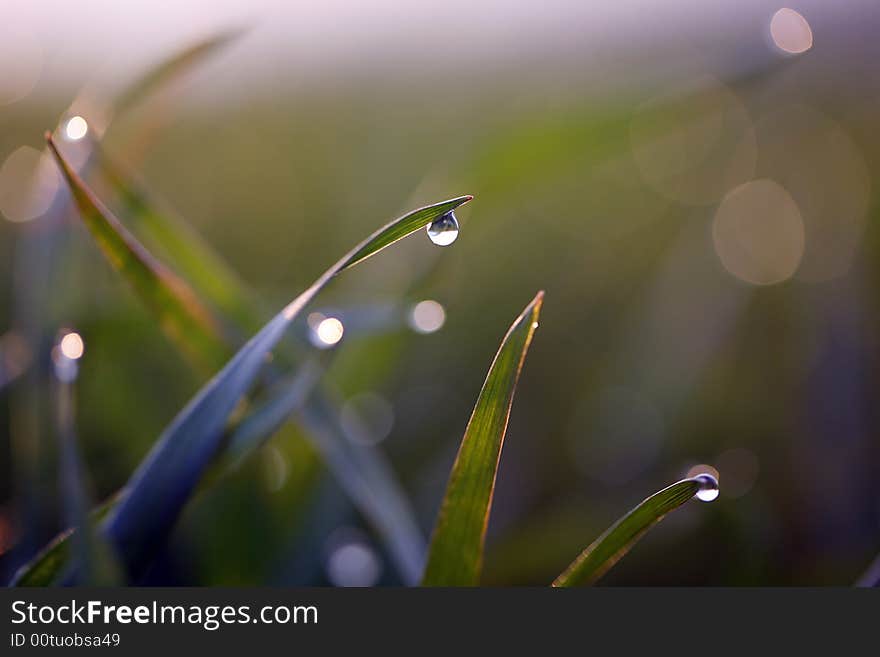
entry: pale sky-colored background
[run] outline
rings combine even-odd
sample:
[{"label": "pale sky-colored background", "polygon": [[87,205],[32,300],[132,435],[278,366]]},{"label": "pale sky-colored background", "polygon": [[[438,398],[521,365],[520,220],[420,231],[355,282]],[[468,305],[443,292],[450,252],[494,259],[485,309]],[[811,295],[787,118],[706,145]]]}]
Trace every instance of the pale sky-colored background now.
[{"label": "pale sky-colored background", "polygon": [[281,78],[378,69],[390,73],[446,65],[483,68],[523,61],[582,65],[587,71],[632,53],[694,43],[743,67],[768,55],[749,45],[776,10],[785,5],[804,13],[815,32],[864,25],[866,12],[880,4],[873,0],[799,0],[779,3],[771,0],[544,0],[537,2],[446,0],[439,2],[384,0],[327,0],[315,3],[290,0],[176,0],[1,0],[0,11],[0,80],[27,66],[39,66],[39,80],[34,90],[38,96],[68,82],[72,88],[87,82],[113,84],[182,45],[229,26],[249,25],[249,33],[211,76],[212,85],[242,86],[276,82]]}]

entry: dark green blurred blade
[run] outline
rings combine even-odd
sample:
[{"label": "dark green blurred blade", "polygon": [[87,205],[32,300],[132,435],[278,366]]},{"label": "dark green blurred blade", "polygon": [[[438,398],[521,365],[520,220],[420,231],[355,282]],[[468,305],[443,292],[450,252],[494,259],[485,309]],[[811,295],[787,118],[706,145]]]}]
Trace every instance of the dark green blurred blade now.
[{"label": "dark green blurred blade", "polygon": [[47,141],[65,177],[84,223],[110,263],[135,290],[157,317],[162,328],[179,347],[202,367],[214,370],[225,361],[230,351],[223,338],[220,325],[187,284],[151,255],[101,202],[68,163],[60,153],[51,135],[47,133]]},{"label": "dark green blurred blade", "polygon": [[75,583],[82,585],[118,585],[122,583],[118,562],[111,547],[98,531],[90,516],[90,510],[93,505],[84,465],[80,457],[75,428],[74,411],[74,384],[75,374],[69,374],[76,365],[61,355],[56,362],[55,403],[56,428],[58,436],[59,471],[61,482],[61,505],[66,511],[68,526],[75,528],[72,538],[73,560],[68,565],[75,573]]},{"label": "dark green blurred blade", "polygon": [[380,448],[362,443],[350,429],[340,424],[341,402],[326,389],[322,395],[315,395],[301,411],[298,418],[326,463],[330,465],[339,484],[369,523],[384,540],[390,556],[398,569],[405,584],[412,585],[417,583],[424,567],[425,541],[408,500]]},{"label": "dark green blurred blade", "polygon": [[562,587],[592,584],[600,578],[629,551],[636,542],[668,513],[693,498],[701,486],[699,479],[689,478],[678,482],[650,496],[614,524],[581,553],[577,558],[553,583],[553,587]]},{"label": "dark green blurred blade", "polygon": [[[160,206],[141,182],[114,162],[96,144],[93,150],[96,170],[108,183],[126,210],[125,215],[145,238],[171,258],[174,265],[221,314],[230,324],[248,331],[256,331],[262,324],[255,298],[223,259],[212,250],[185,221]],[[377,451],[366,452],[348,449],[345,444],[348,440],[340,425],[338,411],[329,397],[332,393],[326,384],[319,381],[312,405],[324,410],[309,414],[307,437],[318,446],[327,465],[344,489],[351,492],[352,487],[347,480],[355,470],[368,493],[352,497],[353,503],[379,532],[406,581],[413,584],[420,576],[424,558],[424,541],[400,487]],[[299,382],[291,384],[290,397],[279,392],[280,397],[253,414],[237,431],[232,450],[248,450],[269,436],[266,432],[278,429],[277,422],[300,404],[296,387],[303,388]],[[287,367],[298,365],[298,358],[286,358],[295,352],[278,353],[277,361]],[[369,248],[374,250],[391,242],[385,234],[383,241],[373,243]],[[421,217],[417,214],[406,218],[419,224]],[[308,375],[301,368],[291,378]],[[391,509],[401,512],[398,516],[390,516]],[[400,236],[399,224],[392,236]]]},{"label": "dark green blurred blade", "polygon": [[162,249],[178,272],[211,304],[226,317],[233,320],[240,327],[254,331],[260,327],[260,312],[254,299],[236,273],[201,237],[189,224],[159,203],[136,176],[126,170],[106,154],[99,143],[93,142],[93,165],[96,172],[103,176],[123,207],[120,216],[131,222],[134,231]]},{"label": "dark green blurred blade", "polygon": [[293,413],[301,408],[314,390],[322,372],[317,362],[313,360],[305,363],[293,374],[277,382],[269,393],[269,398],[257,407],[241,420],[232,432],[224,451],[231,463],[237,465],[275,433],[288,419]]},{"label": "dark green blurred blade", "polygon": [[543,292],[539,292],[512,325],[505,336],[490,368],[465,431],[450,477],[434,529],[422,583],[431,586],[471,586],[479,583],[485,536],[493,495],[497,469],[516,386],[526,354],[534,333],[543,299]]},{"label": "dark green blurred blade", "polygon": [[[10,582],[9,586],[42,587],[48,586],[58,583],[59,577],[68,563],[71,555],[71,539],[77,532],[71,528],[60,533],[28,562],[20,567]],[[118,493],[102,503],[88,514],[91,523],[96,524],[106,517],[110,509],[118,501]]]},{"label": "dark green blurred blade", "polygon": [[222,32],[190,46],[154,67],[131,84],[117,96],[112,109],[117,113],[123,113],[139,103],[143,98],[149,95],[175,78],[185,73],[210,55],[237,38],[242,34],[243,30],[238,29]]},{"label": "dark green blurred blade", "polygon": [[[410,233],[424,226],[472,198],[465,196],[425,207],[406,215],[374,233],[322,274],[315,283],[293,300],[244,345],[214,378],[207,383],[167,428],[129,481],[118,506],[113,509],[105,524],[106,531],[131,569],[137,569],[148,559],[157,543],[163,540],[210,462],[218,452],[227,420],[241,398],[247,393],[265,362],[266,356],[277,344],[298,314],[336,274],[377,252],[400,237],[400,225],[405,226]],[[389,233],[396,236],[394,240],[386,239]]]}]

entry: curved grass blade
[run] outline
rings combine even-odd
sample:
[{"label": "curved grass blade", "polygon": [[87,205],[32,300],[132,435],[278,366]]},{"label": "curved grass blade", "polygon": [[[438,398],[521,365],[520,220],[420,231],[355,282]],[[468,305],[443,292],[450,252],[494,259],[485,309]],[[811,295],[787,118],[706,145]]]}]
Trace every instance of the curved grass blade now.
[{"label": "curved grass blade", "polygon": [[[331,394],[326,384],[319,383],[316,395],[330,410],[320,418],[313,417],[307,435],[319,448],[328,466],[345,489],[349,489],[345,480],[353,470],[361,470],[372,493],[352,500],[371,523],[378,529],[408,584],[417,581],[424,558],[424,541],[401,490],[379,452],[363,453],[328,444],[334,440],[347,441],[345,434],[339,423],[339,416],[327,398]],[[175,265],[188,276],[214,283],[202,286],[207,297],[234,325],[250,330],[259,325],[253,297],[226,263],[203,242],[192,229],[176,230],[180,227],[189,228],[184,222],[159,210],[143,186],[110,160],[99,148],[93,148],[97,169],[121,198],[127,201],[130,215],[165,252],[175,257]],[[299,403],[295,390],[289,390],[293,397],[277,399],[272,408],[264,408],[266,415],[254,411],[246,425],[236,430],[235,446],[245,449],[244,443],[258,444],[270,434],[260,433],[279,429],[277,422],[284,414],[286,404],[292,412]],[[281,356],[293,356],[292,362],[297,363],[296,351],[285,351]],[[389,517],[387,509],[401,510],[400,517]],[[374,243],[371,248],[375,250],[391,242],[387,240]],[[217,281],[231,282],[218,288]],[[407,219],[420,221],[419,215]]]},{"label": "curved grass blade", "polygon": [[701,487],[701,479],[697,477],[682,480],[650,496],[615,523],[581,553],[569,567],[551,584],[555,587],[566,587],[592,584],[600,578],[628,552],[639,539],[668,513],[692,499]]},{"label": "curved grass blade", "polygon": [[465,431],[450,477],[434,529],[422,582],[431,586],[472,586],[478,584],[481,570],[485,535],[492,503],[496,474],[517,382],[534,333],[543,299],[543,292],[539,292],[514,322],[505,336],[490,368]]},{"label": "curved grass blade", "polygon": [[243,329],[254,331],[261,326],[256,318],[261,316],[252,296],[237,274],[201,237],[190,225],[160,203],[141,180],[107,155],[98,141],[92,142],[93,162],[96,172],[102,175],[123,206],[121,215],[132,222],[135,230],[165,252],[176,269],[206,300]]},{"label": "curved grass blade", "polygon": [[238,38],[245,31],[241,29],[234,29],[217,34],[196,43],[179,52],[151,69],[131,84],[117,96],[113,104],[113,108],[117,114],[126,112],[156,90],[192,68],[211,54]]},{"label": "curved grass blade", "polygon": [[403,582],[409,586],[417,583],[424,565],[425,542],[410,505],[381,450],[367,443],[333,418],[340,418],[341,405],[336,398],[326,392],[321,395],[317,395],[301,410],[300,420],[322,457],[332,468],[339,484],[380,537],[384,538],[390,556],[400,572]]},{"label": "curved grass blade", "polygon": [[[30,560],[19,568],[9,582],[9,586],[38,587],[46,587],[57,583],[66,566],[70,562],[71,552],[71,540],[78,531],[71,527],[61,532]],[[89,520],[94,526],[105,518],[120,496],[116,494],[95,507],[89,514]]]},{"label": "curved grass blade", "polygon": [[121,583],[117,559],[111,548],[97,530],[95,523],[90,517],[91,499],[88,489],[86,472],[78,450],[74,416],[74,385],[78,363],[57,352],[54,359],[55,375],[55,411],[59,444],[59,466],[63,504],[66,508],[68,525],[74,529],[71,538],[74,558],[66,565],[71,572],[75,572],[75,583],[80,584],[112,586]]},{"label": "curved grass blade", "polygon": [[113,267],[119,272],[156,315],[162,328],[177,345],[203,368],[216,369],[229,354],[220,324],[187,284],[148,252],[101,202],[60,153],[50,133],[46,133],[47,142],[65,177],[84,223]]},{"label": "curved grass blade", "polygon": [[[137,569],[147,560],[156,544],[164,539],[206,468],[221,447],[224,426],[242,396],[249,391],[265,361],[266,355],[275,347],[299,313],[331,279],[343,270],[369,257],[405,235],[424,227],[432,221],[471,199],[464,196],[416,210],[378,230],[329,268],[307,289],[294,299],[245,344],[214,378],[207,383],[166,429],[129,481],[118,506],[112,510],[105,523],[105,530],[131,569]],[[396,236],[389,241],[388,234]]]},{"label": "curved grass blade", "polygon": [[253,451],[259,447],[283,425],[293,413],[302,407],[314,390],[322,371],[315,359],[304,364],[293,374],[278,382],[269,393],[269,399],[252,411],[239,422],[232,433],[224,450],[226,455],[235,466],[240,465]]}]

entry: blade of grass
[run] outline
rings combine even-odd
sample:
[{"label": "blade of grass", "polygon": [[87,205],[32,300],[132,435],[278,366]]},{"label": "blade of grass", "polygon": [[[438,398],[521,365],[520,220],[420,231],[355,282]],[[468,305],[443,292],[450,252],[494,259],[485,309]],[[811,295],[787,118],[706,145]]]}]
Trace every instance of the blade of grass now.
[{"label": "blade of grass", "polygon": [[427,225],[434,220],[471,199],[465,196],[421,208],[402,217],[375,232],[322,274],[312,285],[288,304],[239,350],[217,375],[207,383],[166,429],[129,481],[118,506],[112,510],[104,528],[132,569],[142,566],[158,542],[162,541],[208,465],[217,453],[222,441],[224,426],[239,400],[250,389],[265,361],[266,354],[272,350],[301,311],[332,278],[345,269],[371,256],[401,238]]},{"label": "blade of grass", "polygon": [[[409,571],[413,582],[418,572],[412,572],[412,563],[422,560],[424,553],[423,540],[415,522],[409,516],[396,523],[397,530],[395,534],[382,536],[388,543],[399,542],[399,546],[388,545],[392,554],[408,553],[406,559],[397,564],[403,569]],[[379,499],[377,504],[372,505],[353,500],[367,515],[383,507],[398,508],[408,508],[397,484],[393,481],[374,481],[371,486],[387,499]],[[353,464],[345,461],[349,457],[344,450],[329,449],[323,437],[311,436],[320,447],[330,467],[340,481],[352,471]],[[386,246],[402,236],[399,224],[386,233],[376,233],[377,240],[361,253],[353,253],[345,266],[349,266],[356,260],[369,255],[366,251],[374,251]],[[154,212],[144,193],[137,191],[128,195],[137,199],[136,209],[140,212],[139,218],[147,223],[162,219],[161,213]],[[115,184],[123,187],[122,191],[133,188],[118,169],[107,170],[105,158],[97,157],[98,169],[109,179],[115,180]],[[255,323],[252,317],[256,314],[244,299],[254,298],[245,292],[243,286],[234,287],[233,302],[238,308],[249,314],[250,322]],[[189,251],[189,268],[198,272],[202,254],[207,252],[208,247]],[[252,435],[256,429],[266,431],[277,428],[274,423],[258,422],[256,415],[246,428]],[[415,227],[419,227],[430,221],[430,217],[422,218],[416,213],[400,223],[405,227],[416,221]],[[187,233],[180,233],[175,250],[185,256],[189,245]],[[205,270],[210,271],[220,270],[231,271],[217,255]],[[390,469],[374,464],[370,471],[375,478],[383,474],[390,478]],[[173,235],[174,222],[168,222],[158,234],[167,243],[167,235]],[[130,236],[126,236],[128,242],[154,260],[145,249]],[[338,416],[330,414],[323,419],[324,423],[339,424]],[[372,524],[381,527],[389,525],[380,519],[371,519]],[[329,435],[340,435],[339,427],[330,427]],[[112,230],[118,223],[111,220],[105,224]],[[381,460],[381,454],[375,454],[370,457],[374,461]],[[97,206],[96,200],[92,194],[91,207]],[[460,201],[456,199],[450,207],[454,207]],[[445,209],[441,207],[436,211],[441,213]],[[412,546],[421,548],[413,551]],[[227,280],[233,275],[226,275]],[[436,210],[428,208],[431,213]]]},{"label": "blade of grass", "polygon": [[[72,539],[78,531],[72,527],[61,532],[30,560],[19,568],[10,581],[9,586],[36,587],[46,587],[57,583],[66,566],[71,560]],[[118,493],[94,508],[89,515],[89,521],[95,526],[105,518],[114,504],[118,501]]]},{"label": "blade of grass", "polygon": [[55,412],[58,438],[59,468],[61,483],[62,504],[66,509],[68,525],[75,530],[71,537],[73,543],[74,557],[66,567],[75,572],[75,583],[86,585],[117,585],[121,582],[117,559],[90,517],[91,502],[84,465],[79,453],[75,428],[74,411],[75,382],[78,363],[56,351],[53,355],[55,378]]},{"label": "blade of grass", "polygon": [[108,156],[99,143],[95,140],[92,144],[95,170],[104,178],[123,206],[121,215],[132,222],[134,230],[162,249],[182,276],[211,304],[226,317],[231,319],[244,330],[254,331],[259,328],[259,309],[254,301],[255,296],[249,292],[237,273],[212,249],[190,225],[162,204],[139,178]]},{"label": "blade of grass", "polygon": [[84,223],[110,263],[134,289],[156,315],[162,328],[177,345],[202,367],[212,370],[224,361],[229,352],[223,337],[223,330],[217,320],[186,283],[149,253],[125,228],[97,197],[61,154],[50,133],[46,133],[47,142],[67,182]]},{"label": "blade of grass", "polygon": [[341,405],[335,396],[326,391],[314,397],[301,409],[299,418],[325,462],[330,463],[339,484],[379,536],[384,537],[389,554],[399,570],[404,583],[410,585],[417,583],[424,565],[425,542],[407,498],[400,487],[380,449],[366,444],[338,421],[341,411]]},{"label": "blade of grass", "polygon": [[[340,423],[340,405],[330,384],[322,379],[318,371],[309,410],[294,419],[306,429],[304,436],[314,444],[339,484],[349,495],[352,502],[377,531],[406,583],[417,583],[424,562],[425,542],[405,494],[379,449],[358,449],[349,443],[358,441],[347,435],[348,429]],[[165,210],[143,183],[119,166],[101,148],[95,148],[96,171],[103,176],[117,196],[124,201],[128,211],[126,215],[153,244],[172,257],[174,266],[204,294],[205,298],[241,328],[253,331],[259,324],[254,294],[249,292],[226,261],[209,247],[182,218]],[[254,412],[230,445],[233,458],[240,447],[248,452],[278,429],[278,421],[297,409],[301,402],[295,389],[299,384],[291,382],[288,397],[282,391],[274,402],[266,402],[265,415]],[[302,356],[290,340],[284,344],[295,348],[276,354],[275,362],[286,367],[299,364]],[[218,287],[216,281],[230,282]]]},{"label": "blade of grass", "polygon": [[[48,384],[48,354],[38,352],[51,342],[51,330],[46,314],[48,293],[57,290],[58,273],[53,264],[59,261],[57,254],[64,245],[65,231],[59,230],[68,216],[69,202],[65,195],[58,194],[48,212],[35,223],[40,225],[38,230],[22,231],[13,256],[14,275],[12,325],[34,358],[21,364],[24,372],[13,370],[12,375],[22,375],[22,382],[13,393],[11,412],[13,417],[11,437],[14,460],[18,464],[15,485],[22,501],[24,533],[9,563],[20,563],[20,555],[26,555],[31,564],[36,535],[40,533],[44,512],[39,493],[38,476],[34,473],[40,468],[38,445],[48,431],[38,409],[38,400]],[[184,74],[237,36],[239,32],[229,31],[204,40],[166,60],[128,87],[103,109],[97,108],[95,114],[106,118],[110,123],[128,113],[145,99]],[[81,170],[89,168],[88,157]],[[68,111],[63,113],[62,120],[71,115]],[[156,126],[150,115],[149,125]]]},{"label": "blade of grass", "polygon": [[668,513],[692,499],[702,486],[699,478],[689,478],[678,482],[650,496],[615,523],[582,552],[568,568],[551,585],[555,587],[566,587],[592,584],[600,578],[628,552],[639,539]]},{"label": "blade of grass", "polygon": [[200,63],[210,55],[236,39],[245,31],[241,29],[235,29],[222,32],[209,37],[188,47],[155,66],[128,86],[116,98],[113,104],[113,108],[117,114],[125,113],[141,102],[145,98]]},{"label": "blade of grass", "polygon": [[497,470],[517,382],[536,327],[544,294],[540,291],[514,322],[505,336],[490,368],[465,431],[449,480],[433,533],[422,583],[431,586],[472,586],[479,584],[485,537],[492,501]]},{"label": "blade of grass", "polygon": [[274,385],[266,401],[247,415],[238,423],[227,442],[224,454],[236,468],[256,449],[260,446],[282,426],[294,412],[302,407],[314,390],[322,371],[315,359],[304,364],[292,375],[286,377]]}]

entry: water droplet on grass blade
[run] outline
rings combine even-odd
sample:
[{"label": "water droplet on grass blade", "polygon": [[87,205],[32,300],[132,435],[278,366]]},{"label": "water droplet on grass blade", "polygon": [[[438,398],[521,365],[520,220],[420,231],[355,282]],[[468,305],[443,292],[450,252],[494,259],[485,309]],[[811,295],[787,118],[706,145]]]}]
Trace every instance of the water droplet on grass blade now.
[{"label": "water droplet on grass blade", "polygon": [[438,246],[447,246],[453,243],[457,239],[459,232],[459,225],[454,213],[450,211],[427,226],[427,233],[431,241]]},{"label": "water droplet on grass blade", "polygon": [[699,482],[699,487],[696,493],[696,497],[703,502],[713,502],[719,495],[719,485],[717,479],[711,475],[707,474],[702,474],[694,478]]}]

